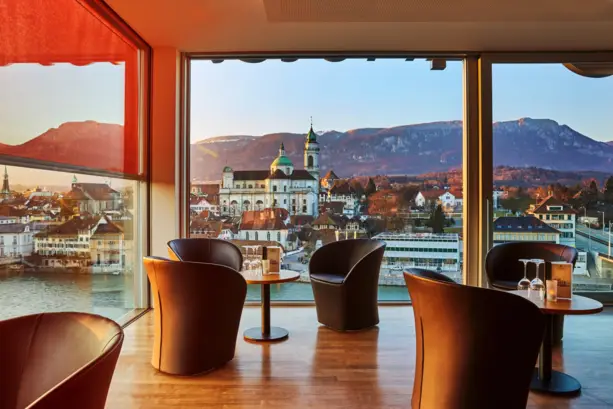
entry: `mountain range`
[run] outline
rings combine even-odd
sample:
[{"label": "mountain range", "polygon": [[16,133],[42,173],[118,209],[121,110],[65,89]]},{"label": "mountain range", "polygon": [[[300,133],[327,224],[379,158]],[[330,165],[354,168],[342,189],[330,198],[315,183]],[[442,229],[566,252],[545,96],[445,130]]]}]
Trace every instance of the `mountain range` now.
[{"label": "mountain range", "polygon": [[56,128],[52,128],[40,135],[22,144],[16,145],[11,145],[0,143],[0,154],[15,156],[36,160],[74,165],[89,168],[102,169],[115,172],[122,172],[134,174],[138,174],[138,157],[137,153],[138,141],[134,138],[125,138],[123,126],[118,124],[104,123],[93,121],[85,121],[81,122],[66,122]]},{"label": "mountain range", "polygon": [[[380,128],[363,128],[342,132],[332,130],[319,133],[317,138],[321,148],[320,161],[322,174],[333,168],[336,174],[342,177],[365,175],[414,175],[460,168],[462,164],[462,121],[448,121]],[[566,171],[595,171],[613,173],[613,142],[598,142],[554,120],[523,118],[518,120],[494,123],[494,164],[518,167],[533,167]],[[136,149],[136,141],[126,140],[123,125],[86,121],[65,123],[19,145],[0,144],[0,154],[109,170],[136,173],[138,168]],[[293,133],[276,133],[259,136],[247,135],[233,135],[216,137],[193,143],[190,147],[191,178],[199,180],[219,180],[224,166],[229,166],[236,170],[267,169],[278,153],[279,146],[283,141],[287,155],[298,169],[303,168],[303,151],[305,135]]]},{"label": "mountain range", "polygon": [[[327,131],[318,135],[321,150],[320,163],[322,174],[333,168],[335,173],[342,177],[385,174],[396,175],[442,171],[462,167],[462,121],[449,121],[399,126],[388,128],[361,128],[345,132]],[[596,171],[613,173],[613,142],[599,142],[551,119],[522,118],[517,120],[494,123],[494,166],[535,167],[567,171]],[[191,177],[201,180],[221,179],[221,169],[227,165],[236,170],[267,169],[277,155],[280,142],[284,143],[286,153],[298,169],[303,167],[304,134],[288,133],[275,133],[261,136],[239,135],[210,138],[191,144]]]}]

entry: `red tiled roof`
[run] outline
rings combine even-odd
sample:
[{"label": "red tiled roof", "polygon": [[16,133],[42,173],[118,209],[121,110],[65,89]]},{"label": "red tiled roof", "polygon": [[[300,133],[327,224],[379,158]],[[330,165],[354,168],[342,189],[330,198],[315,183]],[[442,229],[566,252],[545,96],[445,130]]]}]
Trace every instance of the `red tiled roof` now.
[{"label": "red tiled roof", "polygon": [[242,230],[283,230],[287,229],[286,221],[288,217],[288,213],[286,209],[278,208],[268,208],[270,209],[247,211],[243,212],[239,229]]}]

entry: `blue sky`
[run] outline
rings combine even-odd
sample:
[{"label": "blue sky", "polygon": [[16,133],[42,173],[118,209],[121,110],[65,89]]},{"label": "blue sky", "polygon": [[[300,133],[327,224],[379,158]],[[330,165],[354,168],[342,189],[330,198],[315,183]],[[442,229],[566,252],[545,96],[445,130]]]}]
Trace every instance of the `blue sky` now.
[{"label": "blue sky", "polygon": [[[276,132],[306,133],[311,115],[316,130],[346,130],[363,127],[384,127],[434,121],[458,120],[462,118],[462,62],[449,62],[445,71],[430,71],[428,62],[420,60],[410,62],[395,59],[371,61],[354,60],[332,63],[322,60],[302,60],[292,63],[271,60],[256,65],[232,60],[215,65],[209,61],[195,61],[192,66],[191,141],[220,135],[243,134],[258,135]],[[35,64],[18,64],[0,68],[0,143],[19,144],[65,122],[90,120],[123,124],[124,100],[124,67],[105,63],[80,67],[64,64],[46,67]],[[604,141],[613,140],[613,78],[591,79],[575,75],[559,64],[494,65],[494,120],[510,120],[522,117],[549,118],[568,125],[594,139]]]},{"label": "blue sky", "polygon": [[[423,122],[453,120],[462,118],[462,62],[449,62],[445,71],[430,71],[428,62],[421,60],[410,62],[395,59],[371,61],[354,60],[332,63],[321,60],[300,60],[291,64],[271,60],[256,65],[230,60],[217,65],[207,61],[195,61],[192,66],[192,141],[214,136],[233,134],[251,134],[256,135],[282,131],[307,132],[311,114],[316,130],[345,130],[363,127],[383,127]],[[597,140],[613,140],[613,78],[595,79],[580,77],[558,64],[537,65],[526,64],[522,65],[496,65],[493,72],[494,86],[494,120],[510,120],[522,117],[549,118],[568,125]]]}]

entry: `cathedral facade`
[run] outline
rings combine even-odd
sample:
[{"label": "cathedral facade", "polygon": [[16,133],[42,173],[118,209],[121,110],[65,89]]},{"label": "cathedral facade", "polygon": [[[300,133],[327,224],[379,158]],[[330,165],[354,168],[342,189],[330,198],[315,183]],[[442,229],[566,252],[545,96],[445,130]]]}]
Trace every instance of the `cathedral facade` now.
[{"label": "cathedral facade", "polygon": [[291,160],[286,156],[283,142],[281,144],[278,155],[271,164],[268,170],[234,170],[227,166],[223,169],[222,180],[219,192],[219,203],[221,215],[240,216],[244,211],[255,210],[262,210],[266,208],[284,208],[292,215],[306,215],[317,216],[319,207],[319,191],[320,179],[319,156],[320,151],[317,136],[311,127],[305,139],[304,156],[304,169],[295,169]]}]

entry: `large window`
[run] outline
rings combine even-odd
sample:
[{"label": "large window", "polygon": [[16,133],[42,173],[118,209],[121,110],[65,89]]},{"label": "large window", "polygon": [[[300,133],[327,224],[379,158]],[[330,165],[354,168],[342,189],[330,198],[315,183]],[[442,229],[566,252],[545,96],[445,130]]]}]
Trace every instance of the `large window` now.
[{"label": "large window", "polygon": [[494,204],[494,244],[518,241],[532,241],[558,243],[576,247],[579,252],[579,258],[574,270],[573,285],[575,291],[613,291],[613,262],[610,244],[610,224],[613,218],[613,77],[593,78],[578,75],[561,64],[495,64],[493,68]]},{"label": "large window", "polygon": [[134,181],[6,166],[3,170],[4,186],[8,186],[9,194],[4,196],[0,205],[0,319],[46,311],[78,311],[93,312],[116,320],[136,307],[135,296],[139,285],[135,271],[140,267],[139,228],[142,183]]},{"label": "large window", "polygon": [[[191,60],[190,102],[190,237],[218,237],[234,241],[239,246],[258,244],[282,246],[284,253],[283,268],[301,272],[301,281],[272,287],[272,300],[313,300],[307,270],[309,260],[314,251],[332,241],[368,237],[385,241],[387,246],[380,276],[379,300],[409,300],[402,273],[408,267],[428,268],[462,281],[462,223],[463,201],[462,168],[463,65],[461,61],[408,61],[404,59],[351,59],[335,63],[320,59],[300,59],[291,63],[275,59],[253,64],[237,60]],[[248,300],[259,299],[258,286],[249,289]]]},{"label": "large window", "polygon": [[15,0],[0,8],[2,40],[0,45],[0,119],[2,134],[0,153],[2,186],[0,196],[0,319],[30,313],[63,310],[93,312],[117,319],[136,307],[146,307],[139,261],[142,254],[141,218],[147,203],[142,200],[146,181],[143,150],[143,83],[147,57],[124,28],[105,20],[84,2],[69,0],[39,3],[34,13],[28,0]]}]

